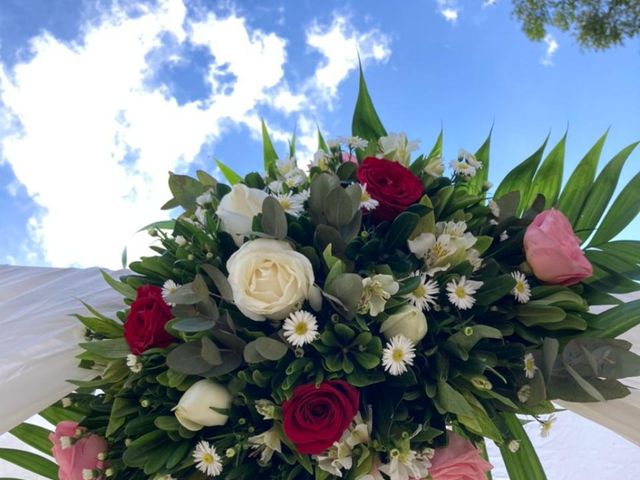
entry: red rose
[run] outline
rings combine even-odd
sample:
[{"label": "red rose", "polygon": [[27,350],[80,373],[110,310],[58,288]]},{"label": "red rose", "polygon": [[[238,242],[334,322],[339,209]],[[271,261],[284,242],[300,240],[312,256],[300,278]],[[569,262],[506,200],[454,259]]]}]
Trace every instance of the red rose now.
[{"label": "red rose", "polygon": [[375,222],[391,221],[409,206],[417,202],[423,194],[423,186],[421,180],[408,169],[396,162],[368,156],[360,165],[357,172],[358,181],[362,184],[366,184],[367,192],[380,203],[372,212],[372,217]]},{"label": "red rose", "polygon": [[162,289],[155,286],[146,285],[138,288],[136,300],[132,304],[124,326],[124,336],[133,354],[139,355],[151,348],[156,347],[165,348],[176,340],[165,329],[166,323],[174,317],[171,310],[162,297]]},{"label": "red rose", "polygon": [[295,388],[291,399],[282,404],[283,424],[284,432],[301,454],[319,454],[331,446],[334,442],[339,440],[357,413],[359,407],[360,395],[358,390],[343,380],[333,380],[322,383],[318,388],[313,384],[302,385]]}]

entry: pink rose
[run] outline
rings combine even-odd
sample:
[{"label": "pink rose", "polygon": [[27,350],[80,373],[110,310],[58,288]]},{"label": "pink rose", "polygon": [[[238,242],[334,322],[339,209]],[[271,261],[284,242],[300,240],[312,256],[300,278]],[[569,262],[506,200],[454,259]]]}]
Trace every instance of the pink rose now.
[{"label": "pink rose", "polygon": [[576,236],[567,218],[559,210],[551,209],[538,214],[526,230],[523,243],[526,258],[536,277],[543,282],[568,286],[578,283],[592,275],[592,266],[585,256],[580,247],[580,241]]},{"label": "pink rose", "polygon": [[433,480],[486,480],[485,472],[492,470],[492,465],[485,461],[472,443],[452,432],[447,432],[448,446],[436,449],[429,472]]},{"label": "pink rose", "polygon": [[[105,462],[98,459],[98,455],[106,453],[107,449],[107,443],[104,438],[93,434],[84,435],[77,439],[75,437],[79,427],[77,422],[69,421],[63,421],[57,424],[55,431],[48,436],[53,445],[52,450],[52,454],[59,467],[59,480],[83,480],[83,470],[104,470],[105,466]],[[101,476],[96,476],[96,478],[104,478]],[[80,429],[84,431],[81,426]]]}]

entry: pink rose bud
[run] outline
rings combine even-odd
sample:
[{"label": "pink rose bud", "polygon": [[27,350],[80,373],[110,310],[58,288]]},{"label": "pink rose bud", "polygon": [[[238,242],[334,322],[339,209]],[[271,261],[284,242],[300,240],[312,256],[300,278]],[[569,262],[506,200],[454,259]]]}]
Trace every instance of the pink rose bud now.
[{"label": "pink rose bud", "polygon": [[448,444],[446,447],[436,449],[434,456],[431,461],[431,466],[428,471],[433,480],[486,480],[485,472],[492,470],[492,465],[485,461],[472,443],[452,432],[447,432]]},{"label": "pink rose bud", "polygon": [[[61,421],[56,427],[55,431],[48,436],[53,445],[52,454],[59,467],[59,480],[83,480],[83,470],[104,470],[105,462],[101,459],[107,450],[107,443],[104,438],[94,434],[84,435],[78,438],[77,430],[84,431],[75,421]],[[96,476],[97,479],[103,476]]]},{"label": "pink rose bud", "polygon": [[568,286],[578,283],[592,275],[592,266],[585,256],[580,246],[580,241],[574,233],[571,225],[566,217],[559,211],[552,208],[537,215],[527,229],[523,241],[526,259],[537,278],[543,282],[551,284],[560,284]]}]

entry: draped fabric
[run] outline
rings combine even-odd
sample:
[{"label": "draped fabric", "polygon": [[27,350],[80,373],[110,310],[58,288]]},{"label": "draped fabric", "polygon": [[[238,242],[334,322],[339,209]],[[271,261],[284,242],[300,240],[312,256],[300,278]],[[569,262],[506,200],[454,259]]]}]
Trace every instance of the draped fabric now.
[{"label": "draped fabric", "polygon": [[[98,269],[64,269],[0,266],[0,433],[7,431],[71,392],[74,387],[65,380],[92,378],[92,372],[78,368],[75,356],[81,351],[77,344],[83,339],[84,328],[71,314],[83,312],[82,300],[109,317],[122,307],[122,297],[105,283]],[[592,473],[600,479],[630,480],[640,478],[640,450],[636,446],[572,413],[559,413],[557,425],[549,438],[541,440],[535,431],[535,423],[526,426],[530,434],[551,480],[586,478]],[[640,378],[624,380],[628,385],[639,389],[624,399],[592,404],[575,404],[564,402],[562,406],[607,428],[640,447]],[[496,466],[494,478],[498,480],[507,478],[498,453],[492,448],[491,462]],[[621,337],[633,342],[635,352],[640,353],[640,328],[636,328]],[[0,477],[13,472],[0,460]],[[119,276],[127,271],[112,272],[112,276]],[[586,474],[574,476],[581,467]],[[640,296],[636,295],[623,298],[627,301]],[[5,436],[0,438],[0,446],[5,444]],[[573,450],[572,446],[579,446],[580,451]]]}]

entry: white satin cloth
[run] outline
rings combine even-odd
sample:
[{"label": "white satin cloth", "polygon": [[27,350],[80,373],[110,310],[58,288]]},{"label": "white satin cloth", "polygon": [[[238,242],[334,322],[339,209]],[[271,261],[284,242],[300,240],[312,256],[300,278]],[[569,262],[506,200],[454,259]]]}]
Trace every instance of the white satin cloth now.
[{"label": "white satin cloth", "polygon": [[[0,266],[0,433],[7,431],[71,392],[74,387],[65,380],[91,378],[91,372],[77,367],[78,342],[82,341],[84,328],[71,314],[83,312],[82,300],[109,317],[122,308],[122,297],[105,283],[98,269],[64,269]],[[535,422],[526,426],[550,480],[573,480],[579,478],[596,478],[600,480],[640,480],[640,391],[635,391],[626,398],[602,403],[586,404],[563,403],[563,407],[574,411],[560,413],[550,436],[544,439],[538,435]],[[494,466],[494,480],[508,480],[498,451],[490,445],[490,460]],[[0,477],[21,473],[22,478],[36,479],[40,477],[20,471],[0,459]],[[640,327],[621,337],[633,342],[636,353],[640,353]],[[0,447],[22,448],[10,435],[1,435]],[[640,378],[625,380],[628,385],[640,388]],[[640,296],[625,296],[626,302]],[[126,271],[112,273],[116,276]]]}]

